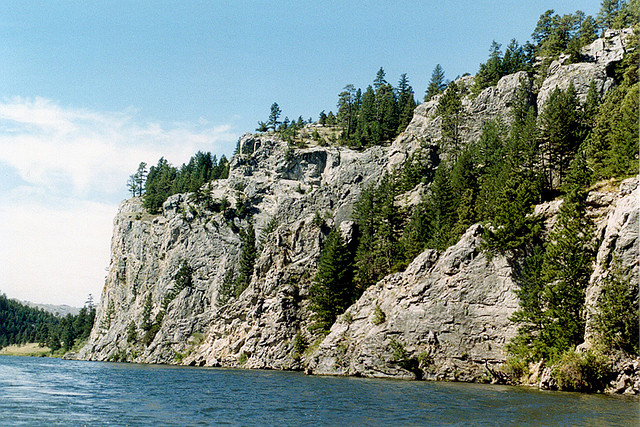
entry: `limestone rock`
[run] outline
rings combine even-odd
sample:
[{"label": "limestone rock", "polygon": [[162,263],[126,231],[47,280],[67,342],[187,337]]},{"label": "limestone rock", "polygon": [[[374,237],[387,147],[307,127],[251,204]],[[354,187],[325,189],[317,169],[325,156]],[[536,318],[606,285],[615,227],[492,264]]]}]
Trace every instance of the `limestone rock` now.
[{"label": "limestone rock", "polygon": [[584,47],[582,53],[586,62],[581,62],[564,65],[562,58],[552,62],[549,67],[547,76],[539,90],[537,101],[538,112],[544,111],[545,105],[551,94],[555,89],[566,90],[570,84],[574,85],[579,103],[584,103],[588,93],[591,81],[595,82],[596,89],[602,97],[615,83],[612,74],[612,66],[616,63],[621,61],[627,49],[627,38],[634,32],[630,29],[622,30],[608,30],[603,38],[598,39],[588,46]]},{"label": "limestone rock", "polygon": [[[261,136],[246,134],[239,141],[239,153],[231,159],[229,179],[211,182],[208,186],[212,206],[227,198],[230,207],[221,212],[184,194],[171,195],[163,205],[163,214],[154,216],[145,213],[139,198],[122,202],[114,224],[110,267],[97,314],[97,321],[89,341],[77,357],[99,360],[113,359],[157,363],[184,363],[249,367],[296,368],[291,355],[292,339],[307,317],[301,304],[329,227],[313,222],[317,212],[329,226],[340,225],[346,234],[352,229],[351,212],[361,190],[380,178],[386,165],[386,149],[378,146],[362,152],[332,147],[289,148],[286,143],[268,134]],[[237,265],[240,251],[239,229],[247,226],[246,218],[240,218],[234,206],[244,205],[251,213],[261,246],[252,282],[239,297],[224,305],[218,303],[218,295],[226,274]],[[193,270],[193,286],[174,292],[176,275],[184,259]],[[155,336],[145,329],[145,322],[161,319]],[[144,312],[147,299],[151,299],[152,311],[145,321]],[[196,345],[189,343],[195,335],[206,337]],[[137,336],[132,342],[128,337],[130,327]]]},{"label": "limestone rock", "polygon": [[615,30],[609,29],[605,31],[604,37],[597,39],[589,45],[583,47],[581,52],[585,61],[597,63],[605,67],[609,67],[613,63],[621,61],[627,50],[628,42],[627,40],[629,36],[633,35],[633,31],[630,27],[625,29]]},{"label": "limestone rock", "polygon": [[[486,122],[499,119],[508,124],[511,120],[510,112],[519,87],[524,84],[527,89],[531,88],[531,83],[525,71],[502,77],[495,86],[484,89],[477,97],[471,98],[469,93],[463,97],[464,117],[462,128],[462,140],[467,141],[474,141],[478,139]],[[411,154],[420,148],[434,152],[438,149],[437,143],[441,138],[441,119],[437,114],[437,108],[441,95],[436,95],[429,101],[421,104],[416,107],[413,118],[405,131],[392,144],[389,154],[389,169],[393,170],[403,164]],[[472,86],[473,78],[469,76],[456,81],[460,86],[467,87]],[[442,151],[446,152],[446,147],[439,147]]]},{"label": "limestone rock", "polygon": [[598,228],[598,240],[601,242],[597,251],[596,264],[586,292],[587,320],[585,335],[586,346],[590,347],[598,337],[594,336],[593,325],[594,319],[592,314],[596,312],[598,301],[605,279],[611,272],[611,266],[615,259],[623,273],[627,274],[631,283],[637,283],[640,279],[640,260],[638,231],[640,227],[640,199],[639,176],[625,180],[620,184],[619,191],[608,205],[610,210]]},{"label": "limestone rock", "polygon": [[[403,273],[390,275],[365,291],[361,298],[335,323],[327,337],[321,342],[317,351],[310,357],[309,365],[314,373],[379,377],[403,377],[412,378],[417,375],[425,378],[470,381],[484,379],[486,364],[498,366],[506,360],[505,345],[516,332],[516,326],[508,319],[518,306],[508,260],[501,256],[495,256],[490,260],[479,249],[482,226],[476,225],[469,229],[458,243],[441,254],[432,250],[425,251],[414,260]],[[413,359],[416,367],[420,364],[420,373],[413,372],[393,362],[399,345],[405,349],[407,359]],[[384,313],[384,322],[375,319],[376,306]]]}]

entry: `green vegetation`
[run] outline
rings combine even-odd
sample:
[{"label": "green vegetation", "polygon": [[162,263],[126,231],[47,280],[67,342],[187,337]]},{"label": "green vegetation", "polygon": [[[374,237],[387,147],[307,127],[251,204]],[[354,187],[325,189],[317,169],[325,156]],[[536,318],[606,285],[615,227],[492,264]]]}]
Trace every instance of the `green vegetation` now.
[{"label": "green vegetation", "polygon": [[197,193],[203,185],[212,180],[228,178],[229,163],[224,154],[219,161],[210,153],[198,152],[187,164],[183,164],[179,169],[170,165],[166,159],[161,158],[155,166],[151,166],[144,182],[143,205],[150,213],[159,213],[163,203],[170,196],[177,193],[190,192]]},{"label": "green vegetation", "polygon": [[233,268],[229,269],[225,275],[217,297],[217,302],[219,306],[223,306],[232,298],[238,298],[249,285],[254,271],[255,262],[258,254],[256,242],[256,236],[253,224],[249,223],[246,230],[240,230],[241,251],[237,269]]},{"label": "green vegetation", "polygon": [[318,265],[318,269],[309,291],[310,308],[314,313],[318,328],[327,331],[335,321],[338,315],[344,312],[348,306],[352,304],[356,296],[353,284],[352,261],[350,252],[345,244],[339,231],[333,229],[329,234],[323,248]]},{"label": "green vegetation", "polygon": [[[411,356],[402,343],[392,338],[389,343],[389,345],[393,351],[390,362],[414,374],[418,380],[422,379],[423,372],[420,366],[422,362],[417,357]],[[429,363],[428,359],[423,362]]]},{"label": "green vegetation", "polygon": [[293,347],[293,356],[294,360],[300,360],[308,346],[308,344],[300,332],[298,332],[294,338]]},{"label": "green vegetation", "polygon": [[[630,38],[631,47],[621,63],[612,69],[617,85],[601,99],[593,82],[584,102],[579,101],[573,84],[564,90],[554,89],[541,112],[535,110],[535,97],[522,81],[516,95],[509,127],[500,121],[486,122],[478,140],[462,142],[465,87],[453,82],[443,91],[444,75],[440,66],[433,73],[428,99],[441,93],[436,111],[442,120],[442,139],[436,142],[440,151],[419,150],[398,170],[362,192],[353,212],[357,227],[352,260],[333,231],[328,238],[309,299],[324,330],[367,288],[391,272],[402,270],[413,258],[427,248],[443,251],[458,240],[468,227],[476,223],[484,224],[484,249],[490,254],[510,254],[515,263],[520,306],[513,319],[519,326],[519,334],[510,344],[512,371],[525,373],[527,363],[543,359],[549,365],[557,364],[556,377],[564,389],[596,390],[606,364],[598,352],[576,355],[571,353],[584,339],[587,314],[584,300],[595,254],[594,227],[586,213],[586,194],[590,186],[601,179],[620,179],[638,174],[638,53],[640,49],[637,35]],[[532,37],[536,44],[511,42],[503,56],[497,43],[493,44],[489,61],[481,66],[470,96],[497,82],[501,76],[521,70],[539,74],[558,54],[570,53],[576,61],[578,49],[594,40],[604,19],[638,26],[638,17],[620,16],[633,2],[617,2],[613,12],[603,12],[598,21],[579,12],[561,17],[549,11],[542,15]],[[637,288],[613,266],[600,299],[596,330],[605,345],[604,354],[614,348],[638,355],[638,317]],[[386,82],[381,68],[372,87],[363,93],[349,85],[340,95],[338,121],[342,129],[341,142],[357,148],[380,143],[392,133],[384,133],[384,114],[377,116],[378,139],[363,139],[362,125],[370,111],[384,112],[383,104]],[[533,213],[534,205],[560,197],[563,202],[554,228],[542,236],[543,223]],[[429,186],[420,203],[407,207],[399,203],[405,193],[420,184]],[[400,344],[391,342],[397,362],[407,361]],[[547,58],[541,62],[533,62],[539,54]],[[373,323],[383,320],[378,312]]]},{"label": "green vegetation", "polygon": [[441,65],[437,64],[432,73],[432,76],[427,88],[427,90],[424,98],[424,102],[428,102],[436,95],[443,93],[447,86],[447,84],[445,81],[445,74],[443,69]]},{"label": "green vegetation", "polygon": [[380,304],[376,304],[374,308],[373,316],[372,319],[372,323],[375,325],[379,325],[385,322],[386,320],[386,314],[382,310],[379,305]]},{"label": "green vegetation", "polygon": [[602,391],[605,387],[608,381],[609,367],[609,361],[607,357],[600,352],[588,350],[584,352],[577,352],[573,350],[567,350],[555,365],[552,372],[552,376],[556,381],[560,390],[589,392]]},{"label": "green vegetation", "polygon": [[337,113],[334,118],[332,111],[327,115],[321,112],[319,122],[322,126],[332,126],[337,124],[341,131],[338,143],[357,149],[388,143],[407,127],[412,117],[417,104],[414,97],[414,92],[405,73],[401,75],[396,88],[387,82],[384,70],[380,67],[372,84],[364,90],[355,88],[354,84],[347,84],[338,96]]},{"label": "green vegetation", "polygon": [[39,343],[50,348],[52,352],[63,351],[70,351],[77,343],[87,339],[92,329],[95,317],[95,308],[91,297],[77,315],[68,314],[64,317],[56,316],[41,309],[32,308],[14,300],[8,299],[4,294],[0,294],[0,348],[14,344]]},{"label": "green vegetation", "polygon": [[476,95],[486,88],[495,85],[501,77],[521,71],[531,72],[533,68],[534,56],[534,51],[533,46],[529,43],[524,47],[520,45],[515,39],[512,39],[503,55],[501,49],[501,45],[494,40],[491,45],[489,58],[486,63],[482,63],[474,79],[474,84],[472,90],[473,94]]},{"label": "green vegetation", "polygon": [[604,283],[598,303],[598,309],[595,319],[595,328],[600,340],[606,348],[622,350],[633,355],[638,355],[640,339],[638,324],[638,308],[639,304],[638,297],[639,290],[637,281],[631,281],[629,272],[624,271],[619,261],[614,259],[610,266],[608,274],[604,279]]}]

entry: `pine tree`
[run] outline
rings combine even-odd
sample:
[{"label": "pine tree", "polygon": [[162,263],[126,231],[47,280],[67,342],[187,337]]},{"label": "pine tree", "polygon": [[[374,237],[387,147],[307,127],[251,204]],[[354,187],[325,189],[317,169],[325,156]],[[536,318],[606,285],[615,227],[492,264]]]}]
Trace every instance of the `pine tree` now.
[{"label": "pine tree", "polygon": [[442,137],[441,142],[441,147],[445,153],[449,153],[454,162],[459,153],[462,140],[462,129],[464,117],[464,109],[462,105],[462,95],[461,90],[455,82],[451,82],[441,98],[440,98],[436,113],[442,117],[441,133]]},{"label": "pine tree", "polygon": [[424,99],[424,103],[430,101],[434,96],[442,93],[446,89],[447,85],[445,81],[445,74],[443,69],[440,64],[437,64],[432,73],[431,79],[428,85]]},{"label": "pine tree", "polygon": [[602,27],[606,29],[613,28],[613,23],[616,16],[621,7],[622,1],[618,0],[601,0],[601,6],[597,18],[598,24]]},{"label": "pine tree", "polygon": [[375,92],[370,84],[362,95],[362,102],[359,114],[358,126],[356,132],[355,145],[358,147],[365,147],[379,144],[382,139],[381,130],[380,126],[376,119],[376,101]]},{"label": "pine tree", "polygon": [[[498,81],[505,73],[502,57],[501,45],[494,40],[491,45],[489,58],[486,63],[480,65],[479,70],[474,79],[474,83],[473,92],[477,94],[483,89],[495,85]],[[509,58],[510,62],[513,58]]]},{"label": "pine tree", "polygon": [[640,339],[638,325],[639,312],[638,289],[638,282],[631,280],[630,271],[625,271],[620,261],[614,258],[611,262],[603,284],[601,293],[598,299],[594,328],[598,337],[608,349],[621,349],[633,355],[638,355]]},{"label": "pine tree", "polygon": [[249,286],[253,274],[255,262],[257,256],[256,239],[253,224],[249,223],[247,229],[240,232],[241,246],[241,253],[238,268],[238,274],[236,278],[235,295],[236,299]]},{"label": "pine tree", "polygon": [[593,238],[593,226],[590,220],[586,217],[585,208],[586,193],[584,189],[589,181],[588,171],[584,157],[581,153],[573,160],[567,181],[566,192],[557,222],[547,244],[543,261],[542,270],[543,279],[546,284],[541,297],[545,304],[544,325],[541,333],[551,358],[583,342],[586,318],[585,309],[585,293],[592,270],[592,262],[594,257]]},{"label": "pine tree", "polygon": [[545,108],[539,118],[541,132],[540,136],[545,154],[546,169],[548,174],[547,179],[553,189],[561,186],[570,162],[580,143],[579,134],[580,134],[579,121],[577,110],[577,101],[575,88],[572,83],[566,91],[562,91],[557,88],[553,91],[546,103]]},{"label": "pine tree", "polygon": [[400,133],[404,131],[413,117],[413,112],[417,105],[414,96],[414,92],[409,83],[406,73],[403,73],[398,84],[397,93],[399,118],[398,119],[398,126],[397,133]]},{"label": "pine tree", "polygon": [[153,323],[151,319],[151,315],[153,307],[152,294],[151,292],[146,296],[144,307],[143,307],[141,328],[145,331],[147,331],[151,329]]},{"label": "pine tree", "polygon": [[356,98],[356,88],[351,84],[344,86],[343,91],[339,94],[339,98],[337,106],[338,108],[337,118],[343,129],[342,138],[348,142],[357,125],[356,118],[357,109]]},{"label": "pine tree", "polygon": [[319,260],[317,273],[309,290],[310,306],[319,327],[324,330],[328,330],[339,314],[343,312],[352,304],[355,299],[350,253],[343,240],[340,232],[333,230],[329,233]]},{"label": "pine tree", "polygon": [[274,102],[271,106],[270,109],[270,114],[267,122],[267,126],[273,130],[277,130],[277,129],[281,123],[279,120],[279,118],[282,112],[278,104]]}]

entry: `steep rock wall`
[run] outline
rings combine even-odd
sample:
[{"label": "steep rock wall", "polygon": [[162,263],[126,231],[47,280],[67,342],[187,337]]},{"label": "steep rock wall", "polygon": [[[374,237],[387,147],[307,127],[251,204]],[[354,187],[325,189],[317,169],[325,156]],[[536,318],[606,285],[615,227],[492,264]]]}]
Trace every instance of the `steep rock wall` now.
[{"label": "steep rock wall", "polygon": [[[507,259],[497,255],[489,259],[480,249],[482,226],[474,225],[466,232],[458,243],[442,254],[429,249],[417,257],[404,272],[391,275],[366,290],[362,296],[334,325],[315,353],[310,356],[309,367],[314,373],[382,377],[425,377],[431,379],[474,381],[486,375],[485,366],[501,364],[506,359],[505,345],[515,334],[517,327],[508,319],[518,307],[512,270]],[[418,362],[413,372],[398,363],[398,349],[400,345],[406,353],[401,357]]]}]

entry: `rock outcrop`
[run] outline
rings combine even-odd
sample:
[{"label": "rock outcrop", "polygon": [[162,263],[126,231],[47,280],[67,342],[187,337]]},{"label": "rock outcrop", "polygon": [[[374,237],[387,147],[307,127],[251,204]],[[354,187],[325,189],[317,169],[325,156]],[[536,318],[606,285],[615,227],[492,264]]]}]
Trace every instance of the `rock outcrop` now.
[{"label": "rock outcrop", "polygon": [[613,74],[613,66],[621,61],[628,48],[628,37],[634,33],[630,28],[623,30],[607,30],[603,38],[598,39],[582,49],[583,62],[579,62],[567,64],[569,57],[563,56],[559,59],[552,62],[547,72],[547,76],[539,89],[537,100],[537,107],[539,112],[543,111],[547,101],[555,89],[566,90],[571,83],[576,90],[576,94],[580,103],[585,103],[591,82],[595,83],[596,90],[601,97],[616,84]]},{"label": "rock outcrop", "polygon": [[630,284],[637,284],[640,279],[639,275],[640,269],[639,237],[640,223],[639,215],[640,211],[640,196],[639,179],[635,177],[626,180],[621,183],[617,192],[613,194],[597,189],[591,192],[588,202],[593,206],[605,206],[605,211],[601,213],[597,234],[600,244],[597,252],[595,268],[591,276],[589,285],[586,292],[587,318],[584,347],[591,347],[597,339],[593,329],[594,318],[602,288],[609,275],[613,273],[614,268],[619,269],[619,274],[628,278]]},{"label": "rock outcrop", "polygon": [[[162,215],[153,216],[145,213],[140,198],[123,202],[114,223],[110,267],[97,315],[97,321],[87,344],[78,357],[100,360],[121,359],[139,362],[175,363],[185,357],[185,363],[213,365],[238,365],[240,359],[244,367],[292,369],[297,365],[290,353],[293,338],[307,317],[300,315],[300,306],[319,257],[322,243],[330,226],[349,226],[353,207],[361,189],[380,178],[386,166],[386,149],[379,146],[361,153],[342,148],[321,148],[293,149],[271,136],[258,137],[247,134],[240,139],[240,153],[232,159],[229,179],[212,182],[208,189],[213,208],[186,195],[173,195],[164,203]],[[240,217],[240,209],[249,211],[256,228],[260,249],[252,281],[242,295],[227,304],[218,304],[218,295],[226,273],[237,265],[240,249],[239,229],[246,227],[246,219]],[[184,259],[193,270],[191,286],[175,292],[177,274]],[[158,330],[152,335],[150,325],[161,314]],[[144,316],[146,301],[151,300],[151,313]],[[228,206],[219,212],[223,199]]]},{"label": "rock outcrop", "polygon": [[[309,139],[305,148],[292,147],[272,133],[242,136],[227,179],[212,181],[200,195],[177,194],[165,201],[160,215],[148,215],[138,197],[122,203],[114,224],[109,271],[89,341],[77,356],[84,359],[256,368],[303,369],[319,374],[482,381],[506,360],[506,345],[518,329],[509,318],[518,307],[512,259],[499,255],[488,257],[481,249],[482,225],[470,227],[459,242],[443,253],[428,250],[417,256],[404,272],[392,274],[371,287],[337,320],[326,337],[312,331],[307,296],[325,238],[331,228],[338,228],[348,242],[355,233],[353,208],[362,190],[405,163],[420,148],[432,173],[448,149],[439,146],[441,120],[436,114],[438,97],[417,107],[409,127],[388,147],[375,147],[362,151],[318,145]],[[638,281],[638,180],[625,181],[620,189],[591,192],[591,209],[602,243],[587,299],[594,306],[612,257],[620,260]],[[532,80],[523,72],[505,77],[475,97],[464,97],[464,141],[477,140],[486,121],[497,119],[509,124],[511,107],[521,86],[532,91]],[[595,43],[584,52],[591,62],[576,64],[553,63],[537,100],[539,110],[554,87],[566,88],[572,82],[584,96],[593,78],[604,93],[613,83],[606,70],[618,59],[618,48],[605,53]],[[226,302],[219,299],[227,277],[236,268],[241,252],[240,229],[246,229],[249,218],[255,226],[258,243],[254,273],[247,287]],[[426,182],[396,200],[399,208],[413,205],[429,190]],[[556,201],[537,208],[551,226],[559,205]],[[179,287],[177,278],[185,260],[191,269],[188,285]],[[473,77],[459,79],[460,86],[470,87]],[[622,34],[614,46],[625,46]],[[620,384],[634,382],[623,377]]]},{"label": "rock outcrop", "polygon": [[314,373],[323,374],[380,377],[413,377],[444,380],[476,381],[487,378],[487,365],[496,367],[506,360],[505,344],[516,334],[516,327],[509,319],[518,306],[512,270],[507,259],[502,256],[495,256],[490,259],[480,249],[482,227],[476,224],[466,232],[459,242],[442,254],[432,250],[425,251],[408,266],[405,272],[390,275],[365,291],[361,298],[334,324],[330,332],[310,358],[309,367]]}]

